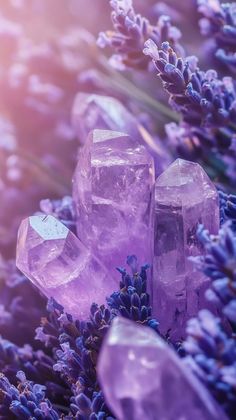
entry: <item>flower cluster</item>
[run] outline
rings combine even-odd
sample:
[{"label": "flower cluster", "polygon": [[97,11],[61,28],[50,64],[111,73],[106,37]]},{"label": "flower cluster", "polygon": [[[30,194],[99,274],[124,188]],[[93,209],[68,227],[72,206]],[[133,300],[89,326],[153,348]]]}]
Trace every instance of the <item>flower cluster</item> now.
[{"label": "flower cluster", "polygon": [[16,374],[19,381],[18,387],[16,387],[10,383],[8,379],[2,374],[0,374],[0,411],[1,419],[29,419],[33,418],[39,420],[47,419],[50,420],[58,420],[60,415],[52,408],[51,404],[47,398],[45,398],[45,393],[46,387],[38,384],[34,384],[30,381],[27,380],[25,375],[21,370]]},{"label": "flower cluster", "polygon": [[187,326],[187,338],[183,345],[187,354],[186,361],[197,375],[209,388],[213,394],[225,408],[231,418],[236,408],[236,343],[232,331],[235,331],[236,321],[235,312],[236,314],[236,276],[236,238],[231,228],[230,222],[226,222],[222,227],[217,237],[210,234],[203,226],[199,226],[197,234],[199,240],[205,251],[204,255],[192,258],[198,269],[211,279],[211,284],[206,293],[207,298],[214,304],[215,310],[221,316],[221,320],[207,310],[200,311],[198,317],[190,320]]}]

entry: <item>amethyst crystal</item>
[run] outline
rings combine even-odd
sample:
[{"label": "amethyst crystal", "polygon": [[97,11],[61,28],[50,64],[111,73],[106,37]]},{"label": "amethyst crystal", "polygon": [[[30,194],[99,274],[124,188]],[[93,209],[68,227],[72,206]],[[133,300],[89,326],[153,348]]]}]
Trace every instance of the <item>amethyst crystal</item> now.
[{"label": "amethyst crystal", "polygon": [[162,333],[169,333],[173,339],[179,339],[184,336],[186,321],[191,317],[197,315],[198,311],[205,306],[205,291],[208,285],[208,279],[202,274],[194,271],[192,263],[188,257],[199,255],[202,251],[196,237],[196,233],[199,223],[204,225],[212,234],[217,234],[219,227],[219,213],[218,194],[215,187],[201,167],[195,163],[177,159],[157,180],[155,186],[154,246],[154,258],[152,291],[154,316],[157,316],[160,323],[160,329]]},{"label": "amethyst crystal", "polygon": [[113,270],[125,261],[128,255],[135,254],[141,264],[152,261],[151,248],[151,236],[150,231],[151,223],[152,191],[154,183],[154,175],[153,160],[144,147],[135,143],[127,134],[106,130],[94,130],[88,138],[86,144],[80,151],[74,177],[73,197],[76,205],[77,217],[77,234],[80,239],[105,265],[108,269]]},{"label": "amethyst crystal", "polygon": [[138,125],[135,119],[118,100],[112,97],[92,94],[79,93],[76,97],[72,111],[72,122],[80,143],[84,144],[90,131],[94,129],[103,129],[126,132],[133,137],[136,138],[140,135],[138,129]]},{"label": "amethyst crystal", "polygon": [[224,414],[205,388],[163,340],[151,328],[142,326],[124,318],[115,318],[103,344],[98,363],[98,376],[106,401],[116,418],[120,420],[152,420],[157,419],[180,420],[190,419],[213,420],[227,419]]},{"label": "amethyst crystal", "polygon": [[117,287],[116,283],[101,264],[71,231],[53,216],[41,216],[32,216],[22,221],[18,234],[17,252],[16,265],[48,298],[52,297],[60,303],[69,313],[78,317],[87,317],[90,312],[90,307],[93,302],[100,304],[104,303],[106,296],[110,295]]}]

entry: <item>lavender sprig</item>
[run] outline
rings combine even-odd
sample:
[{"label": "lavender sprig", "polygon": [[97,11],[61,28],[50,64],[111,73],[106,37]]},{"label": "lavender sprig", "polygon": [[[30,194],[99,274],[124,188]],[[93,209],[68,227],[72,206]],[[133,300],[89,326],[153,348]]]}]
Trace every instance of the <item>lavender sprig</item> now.
[{"label": "lavender sprig", "polygon": [[[20,346],[27,342],[28,344],[33,345],[34,339],[34,330],[40,321],[41,316],[46,313],[45,309],[46,299],[40,295],[36,289],[32,285],[29,280],[16,269],[15,262],[12,260],[6,261],[0,257],[0,278],[1,284],[0,307],[0,311],[1,315],[0,320],[0,335]],[[31,314],[30,323],[29,322],[29,313]]]},{"label": "lavender sprig", "polygon": [[170,46],[169,42],[164,42],[160,48],[151,40],[148,40],[145,45],[144,54],[149,55],[152,59],[158,71],[158,75],[162,80],[164,88],[170,95],[170,102],[174,109],[182,114],[184,121],[195,126],[201,125],[207,128],[221,128],[227,124],[234,124],[236,113],[236,94],[233,82],[230,78],[218,79],[216,71],[210,70],[203,72],[197,66],[197,59],[194,57],[184,59],[177,54]]},{"label": "lavender sprig", "polygon": [[236,343],[234,338],[230,336],[225,332],[219,319],[215,317],[212,313],[206,310],[201,310],[197,318],[190,319],[187,326],[187,338],[183,345],[187,354],[185,361],[191,368],[201,381],[203,381],[213,395],[220,403],[224,407],[230,418],[234,418],[236,406]]},{"label": "lavender sprig", "polygon": [[234,231],[236,231],[236,195],[232,194],[227,194],[222,191],[219,192],[220,202],[221,220],[221,224],[222,224],[227,221],[231,221],[231,226]]},{"label": "lavender sprig", "polygon": [[224,176],[227,172],[228,177],[234,180],[236,175],[236,170],[234,162],[236,154],[234,142],[236,133],[235,119],[236,115],[236,94],[234,82],[231,78],[227,77],[219,79],[216,72],[212,70],[202,71],[197,67],[197,61],[195,57],[185,58],[179,57],[176,53],[170,46],[168,42],[164,42],[160,49],[152,40],[148,40],[145,45],[144,53],[151,57],[158,71],[158,75],[162,81],[165,89],[169,93],[171,106],[178,112],[182,114],[183,121],[182,122],[172,138],[178,146],[178,151],[182,150],[184,155],[195,157],[200,154],[212,153],[220,160],[225,167],[224,172]]},{"label": "lavender sprig", "polygon": [[148,19],[135,12],[133,6],[132,0],[111,0],[110,3],[112,10],[111,18],[113,23],[114,31],[100,32],[97,44],[103,48],[108,46],[117,53],[111,57],[111,63],[117,68],[121,70],[128,68],[133,68],[141,70],[146,70],[149,66],[149,60],[144,56],[142,52],[145,41],[150,38],[158,44],[160,45],[164,40],[169,40],[170,44],[175,46],[175,48],[183,53],[183,50],[179,44],[179,40],[181,37],[181,33],[176,27],[172,26],[170,18],[167,16],[161,16],[158,21],[156,26],[153,26]]},{"label": "lavender sprig", "polygon": [[26,379],[25,375],[21,370],[16,374],[19,381],[17,388],[11,384],[7,378],[2,374],[0,374],[0,411],[1,419],[9,420],[14,419],[28,420],[32,419],[41,420],[59,420],[59,415],[53,408],[50,402],[45,396],[46,387],[38,384],[34,384]]},{"label": "lavender sprig", "polygon": [[42,350],[34,350],[30,345],[26,344],[22,347],[19,347],[11,342],[0,337],[0,372],[5,375],[11,383],[13,385],[17,386],[17,372],[20,370],[24,371],[28,379],[35,382],[42,382],[46,388],[46,395],[51,400],[54,405],[60,403],[61,406],[67,404],[69,399],[70,394],[69,390],[61,379],[57,372],[53,370],[53,366],[54,362],[53,358]]},{"label": "lavender sprig", "polygon": [[[206,293],[206,297],[213,302],[218,310],[222,315],[221,320],[207,310],[203,310],[199,312],[198,317],[191,319],[188,323],[186,331],[187,337],[183,345],[187,355],[186,361],[190,366],[194,372],[208,387],[214,396],[220,403],[233,420],[236,407],[236,343],[234,335],[236,321],[236,238],[232,229],[232,225],[229,221],[223,224],[218,236],[210,235],[208,231],[201,225],[198,229],[197,236],[204,250],[204,255],[191,258],[196,265],[198,269],[211,279],[211,284]],[[222,219],[225,217],[224,213],[227,208],[227,194],[220,193]]]},{"label": "lavender sprig", "polygon": [[149,298],[147,291],[147,271],[149,267],[148,265],[143,266],[139,273],[137,259],[134,255],[127,258],[127,262],[131,269],[133,275],[131,275],[123,268],[118,269],[122,277],[120,284],[120,289],[118,292],[114,292],[108,299],[108,304],[111,309],[113,315],[121,315],[127,318],[151,327],[158,332],[158,327],[159,323],[151,316],[152,309],[150,305]]},{"label": "lavender sprig", "polygon": [[229,224],[227,223],[222,226],[218,237],[210,235],[208,231],[201,225],[197,231],[198,238],[205,250],[205,256],[193,257],[192,261],[196,263],[197,268],[205,273],[209,277],[212,279],[211,288],[208,290],[207,295],[210,300],[216,303],[231,323],[234,328],[236,324],[236,238]]},{"label": "lavender sprig", "polygon": [[216,52],[215,54],[217,58],[234,72],[236,71],[236,3],[225,3],[221,4],[219,0],[198,0],[197,4],[198,6],[198,10],[203,16],[200,20],[200,26],[202,34],[208,37],[213,37],[215,42]]},{"label": "lavender sprig", "polygon": [[76,415],[78,419],[84,420],[88,418],[88,411],[90,416],[101,416],[106,409],[106,415],[110,415],[109,411],[104,402],[102,395],[100,395],[98,404],[98,392],[100,392],[96,374],[96,363],[99,350],[106,332],[109,327],[111,319],[110,311],[104,307],[99,307],[94,304],[91,308],[91,314],[89,322],[74,321],[70,315],[64,313],[63,308],[52,299],[48,302],[49,317],[42,320],[42,326],[36,330],[36,338],[43,342],[46,346],[51,348],[55,356],[54,370],[58,372],[71,389],[71,415]]}]

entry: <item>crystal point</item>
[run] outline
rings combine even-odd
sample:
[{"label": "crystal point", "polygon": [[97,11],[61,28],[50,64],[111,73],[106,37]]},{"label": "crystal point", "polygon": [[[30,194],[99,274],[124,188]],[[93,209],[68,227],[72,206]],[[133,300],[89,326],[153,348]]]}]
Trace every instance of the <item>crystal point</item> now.
[{"label": "crystal point", "polygon": [[124,264],[128,255],[133,254],[137,256],[140,263],[146,263],[152,261],[151,248],[151,214],[152,194],[154,182],[154,174],[153,159],[146,150],[144,146],[134,144],[133,140],[127,134],[106,130],[94,130],[88,137],[86,145],[80,150],[77,167],[75,171],[73,183],[73,197],[76,205],[77,217],[77,235],[112,272],[118,267]]},{"label": "crystal point", "polygon": [[154,254],[152,296],[153,311],[160,323],[160,328],[163,333],[169,333],[173,339],[181,339],[185,334],[186,321],[197,314],[199,310],[206,306],[205,291],[209,283],[208,279],[201,273],[195,271],[189,257],[198,255],[202,253],[196,237],[196,230],[200,222],[213,234],[218,232],[219,226],[219,213],[218,194],[215,187],[199,164],[178,159],[163,173],[157,178],[155,187],[154,244]]},{"label": "crystal point", "polygon": [[72,111],[72,124],[79,140],[80,144],[85,144],[90,131],[97,129],[117,131],[126,133],[132,138],[135,143],[145,145],[152,154],[155,161],[156,170],[158,174],[170,163],[171,159],[169,154],[163,146],[159,139],[154,139],[149,133],[125,107],[121,102],[113,97],[93,94],[79,93],[75,99]]},{"label": "crystal point", "polygon": [[18,268],[45,294],[48,298],[52,297],[64,306],[65,310],[75,316],[80,317],[88,317],[91,305],[94,301],[99,304],[104,304],[105,300],[117,287],[116,283],[101,264],[71,231],[53,216],[47,216],[41,215],[30,217],[22,221],[18,232],[17,253],[16,263]]},{"label": "crystal point", "polygon": [[116,418],[120,420],[154,420],[158,419],[175,420],[226,420],[224,413],[205,388],[183,363],[174,352],[151,328],[142,326],[124,318],[115,318],[103,344],[98,363],[98,376],[106,401]]}]

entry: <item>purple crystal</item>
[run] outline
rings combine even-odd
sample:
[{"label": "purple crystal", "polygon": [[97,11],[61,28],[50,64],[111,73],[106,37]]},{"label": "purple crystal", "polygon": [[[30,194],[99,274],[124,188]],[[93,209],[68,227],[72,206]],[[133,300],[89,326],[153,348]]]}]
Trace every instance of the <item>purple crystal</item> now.
[{"label": "purple crystal", "polygon": [[79,93],[76,97],[72,112],[72,122],[81,143],[84,144],[90,131],[94,129],[104,129],[125,132],[132,136],[140,136],[137,127],[137,123],[135,119],[117,99],[107,96]]},{"label": "purple crystal", "polygon": [[123,318],[115,318],[102,346],[98,362],[98,376],[106,401],[116,418],[120,420],[153,420],[157,419],[176,420],[226,420],[224,413],[205,388],[170,348],[152,329]]},{"label": "purple crystal", "polygon": [[113,97],[91,94],[79,93],[76,97],[72,111],[72,123],[81,144],[85,144],[88,134],[94,129],[112,130],[126,133],[132,137],[135,142],[146,145],[152,154],[156,162],[158,173],[166,167],[166,162],[170,163],[170,158],[161,143],[154,139],[142,125],[138,123],[136,118],[125,108],[123,104]]},{"label": "purple crystal", "polygon": [[89,136],[86,144],[80,151],[74,177],[73,197],[76,205],[77,217],[77,235],[107,267],[112,270],[124,264],[128,255],[133,254],[137,256],[140,263],[152,262],[151,247],[151,215],[152,193],[154,182],[154,175],[153,160],[146,150],[144,146],[138,145],[126,134],[107,130],[94,130]]},{"label": "purple crystal", "polygon": [[46,216],[42,215],[30,217],[22,221],[18,234],[16,266],[48,297],[52,297],[62,305],[68,313],[78,317],[87,317],[92,303],[104,304],[106,297],[116,290],[117,285],[101,264],[71,231],[53,216]]},{"label": "purple crystal", "polygon": [[201,308],[206,307],[205,294],[209,281],[202,273],[195,271],[189,257],[198,255],[202,253],[195,235],[199,223],[201,223],[213,234],[218,232],[219,226],[219,211],[218,194],[215,187],[201,167],[196,163],[178,159],[156,180],[155,189],[154,248],[153,282],[152,286],[153,314],[160,321],[160,328],[163,333],[170,332],[172,339],[178,339],[184,336],[186,321],[191,317],[196,315]]}]

